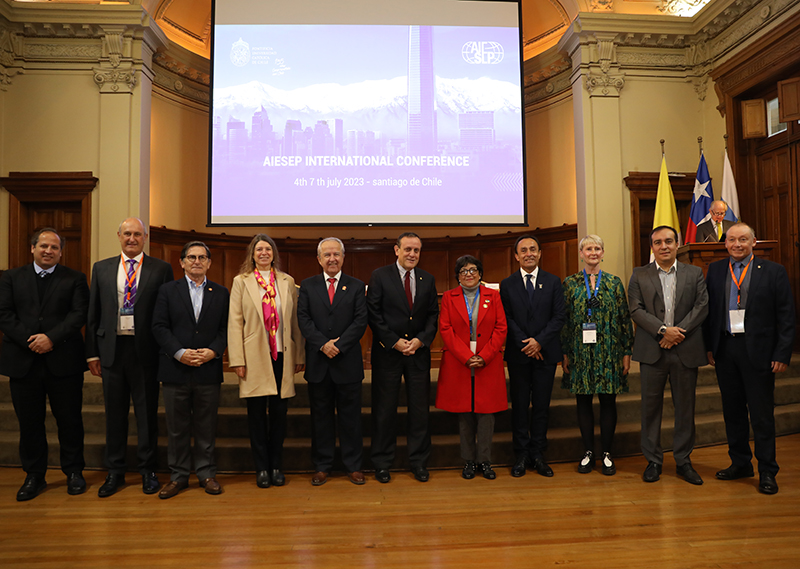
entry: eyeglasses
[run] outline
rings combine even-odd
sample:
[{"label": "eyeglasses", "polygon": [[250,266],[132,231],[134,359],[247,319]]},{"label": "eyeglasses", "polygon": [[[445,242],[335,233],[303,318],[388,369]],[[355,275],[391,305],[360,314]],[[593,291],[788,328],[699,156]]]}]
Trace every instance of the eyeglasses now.
[{"label": "eyeglasses", "polygon": [[197,256],[193,255],[189,255],[185,257],[189,262],[193,263],[197,261],[206,262],[209,258],[208,256],[204,255]]},{"label": "eyeglasses", "polygon": [[726,213],[726,211],[718,212],[711,211],[710,213],[712,217],[724,217]]},{"label": "eyeglasses", "polygon": [[459,271],[459,275],[464,276],[470,275],[474,275],[479,273],[479,270],[476,268],[470,268],[466,269],[463,269]]}]

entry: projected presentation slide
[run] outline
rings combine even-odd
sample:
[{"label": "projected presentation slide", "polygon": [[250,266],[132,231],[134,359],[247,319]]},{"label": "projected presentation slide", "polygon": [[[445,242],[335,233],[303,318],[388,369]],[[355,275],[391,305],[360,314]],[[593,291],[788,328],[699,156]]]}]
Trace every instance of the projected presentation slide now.
[{"label": "projected presentation slide", "polygon": [[209,223],[214,224],[459,224],[480,225],[521,224],[525,222],[522,105],[518,27],[498,27],[415,25],[236,25],[215,25],[214,36]]}]

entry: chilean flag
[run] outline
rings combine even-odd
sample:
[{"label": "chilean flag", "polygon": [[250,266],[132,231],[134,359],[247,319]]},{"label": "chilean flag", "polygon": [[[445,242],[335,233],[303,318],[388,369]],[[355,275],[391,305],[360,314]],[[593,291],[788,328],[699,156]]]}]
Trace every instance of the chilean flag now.
[{"label": "chilean flag", "polygon": [[714,199],[712,186],[704,155],[701,154],[700,162],[697,171],[695,184],[687,229],[686,232],[685,243],[692,243],[696,241],[697,226],[710,219],[710,215],[709,210]]}]

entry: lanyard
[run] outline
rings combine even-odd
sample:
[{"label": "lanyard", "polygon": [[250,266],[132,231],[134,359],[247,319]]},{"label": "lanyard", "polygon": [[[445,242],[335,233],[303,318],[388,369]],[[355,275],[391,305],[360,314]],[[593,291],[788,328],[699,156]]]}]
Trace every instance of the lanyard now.
[{"label": "lanyard", "polygon": [[741,286],[743,283],[747,272],[752,261],[753,257],[752,256],[748,264],[744,268],[741,275],[739,280],[736,279],[732,266],[732,262],[729,262],[729,268],[733,282],[737,285],[737,306],[741,306]]},{"label": "lanyard", "polygon": [[602,277],[602,271],[599,271],[596,282],[594,290],[594,294],[592,294],[592,289],[591,289],[588,275],[585,269],[583,271],[584,275],[588,304],[587,302],[588,310],[588,314],[591,319],[592,313],[592,306],[597,304],[597,296],[599,292],[599,288]]},{"label": "lanyard", "polygon": [[470,327],[470,339],[472,338],[473,332],[473,321],[472,317],[473,313],[478,301],[479,297],[479,289],[477,289],[474,300],[471,307],[467,298],[466,291],[464,294],[465,303],[467,308],[469,325]]},{"label": "lanyard", "polygon": [[141,261],[137,263],[133,274],[129,279],[127,268],[125,266],[129,260],[134,260],[132,259],[127,259],[121,254],[124,270],[124,277],[127,282],[128,287],[128,291],[124,300],[124,305],[130,306],[131,300],[131,290],[134,286],[136,282],[136,278],[138,271],[141,266]]}]

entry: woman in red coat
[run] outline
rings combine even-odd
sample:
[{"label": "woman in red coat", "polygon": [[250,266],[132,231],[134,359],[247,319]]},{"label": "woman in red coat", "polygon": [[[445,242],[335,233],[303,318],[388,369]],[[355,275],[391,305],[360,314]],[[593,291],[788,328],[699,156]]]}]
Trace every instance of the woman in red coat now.
[{"label": "woman in red coat", "polygon": [[501,350],[506,337],[507,324],[499,293],[480,285],[483,269],[481,261],[467,254],[456,261],[455,272],[460,286],[443,294],[439,323],[444,349],[438,379],[436,408],[459,414],[461,454],[466,463],[461,475],[466,479],[473,479],[478,468],[486,479],[494,479],[496,475],[491,466],[491,446],[495,420],[494,413],[508,409],[505,372]]}]

